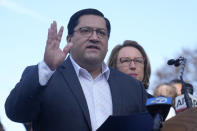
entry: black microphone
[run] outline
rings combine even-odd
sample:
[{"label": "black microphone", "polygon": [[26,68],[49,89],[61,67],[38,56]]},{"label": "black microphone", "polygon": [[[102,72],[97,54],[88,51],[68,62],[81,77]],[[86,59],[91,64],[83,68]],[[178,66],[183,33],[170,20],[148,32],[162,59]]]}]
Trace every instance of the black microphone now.
[{"label": "black microphone", "polygon": [[146,104],[146,106],[149,112],[154,119],[153,130],[154,131],[159,131],[162,126],[162,122],[165,121],[166,118],[169,112],[170,108],[172,104],[172,98],[168,97],[164,97],[160,96],[160,97],[151,98],[147,99]]},{"label": "black microphone", "polygon": [[171,59],[169,60],[168,60],[167,64],[169,65],[173,65],[176,61],[177,60]]},{"label": "black microphone", "polygon": [[176,59],[172,59],[168,60],[167,64],[170,65],[175,65],[177,68],[181,63],[181,59],[179,57],[178,59],[174,60]]}]

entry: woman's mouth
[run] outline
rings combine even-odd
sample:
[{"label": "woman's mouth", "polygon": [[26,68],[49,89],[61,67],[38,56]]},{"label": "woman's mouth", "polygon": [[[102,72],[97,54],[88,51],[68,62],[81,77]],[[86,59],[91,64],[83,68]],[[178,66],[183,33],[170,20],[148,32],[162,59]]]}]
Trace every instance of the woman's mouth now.
[{"label": "woman's mouth", "polygon": [[131,76],[135,78],[137,77],[137,74],[128,74]]}]

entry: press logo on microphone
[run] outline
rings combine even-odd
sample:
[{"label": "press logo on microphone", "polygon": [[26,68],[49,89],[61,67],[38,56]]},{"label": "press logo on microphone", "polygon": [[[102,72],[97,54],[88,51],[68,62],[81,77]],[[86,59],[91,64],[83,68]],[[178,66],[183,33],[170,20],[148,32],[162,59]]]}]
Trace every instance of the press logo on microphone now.
[{"label": "press logo on microphone", "polygon": [[[185,100],[184,95],[180,95],[182,96],[177,96],[175,99],[175,108],[176,112],[180,112],[186,109],[187,109],[186,103]],[[192,107],[197,107],[197,98],[196,98],[190,94],[189,95],[189,96],[192,100]]]},{"label": "press logo on microphone", "polygon": [[167,102],[167,98],[163,97],[157,97],[155,100],[151,101],[151,104],[156,103],[160,104],[165,103]]},{"label": "press logo on microphone", "polygon": [[153,98],[149,98],[146,103],[147,106],[151,105],[164,104],[171,104],[172,102],[172,98],[168,97],[157,97]]}]

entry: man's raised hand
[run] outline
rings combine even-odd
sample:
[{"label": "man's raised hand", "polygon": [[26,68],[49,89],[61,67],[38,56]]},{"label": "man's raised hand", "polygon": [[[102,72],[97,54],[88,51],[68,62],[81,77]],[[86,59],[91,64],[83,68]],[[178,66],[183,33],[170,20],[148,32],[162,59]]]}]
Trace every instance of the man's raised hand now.
[{"label": "man's raised hand", "polygon": [[60,29],[58,33],[57,31],[57,24],[55,20],[51,25],[51,26],[48,30],[48,36],[46,45],[45,49],[44,58],[45,63],[48,65],[51,70],[55,70],[57,67],[58,66],[63,62],[67,55],[72,45],[73,44],[69,43],[65,46],[63,50],[60,49],[60,43],[61,41],[64,28],[62,25]]}]

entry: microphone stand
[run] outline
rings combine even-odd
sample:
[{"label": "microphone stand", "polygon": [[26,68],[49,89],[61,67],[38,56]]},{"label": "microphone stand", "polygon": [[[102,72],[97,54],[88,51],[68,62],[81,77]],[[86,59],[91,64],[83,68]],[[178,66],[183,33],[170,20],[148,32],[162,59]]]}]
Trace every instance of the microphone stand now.
[{"label": "microphone stand", "polygon": [[186,86],[185,87],[185,82],[183,80],[183,75],[186,62],[187,61],[186,58],[185,58],[181,56],[177,59],[175,60],[172,59],[171,62],[167,63],[170,65],[175,65],[173,66],[177,67],[181,64],[180,74],[180,78],[182,85],[182,90],[181,91],[183,95],[184,93],[184,96],[187,108],[192,108],[192,101],[190,97],[189,96],[189,92]]},{"label": "microphone stand", "polygon": [[154,118],[154,123],[153,121],[154,125],[153,123],[153,129],[150,131],[160,131],[160,130],[162,126],[163,119],[161,115],[160,114],[156,114]]},{"label": "microphone stand", "polygon": [[187,61],[186,58],[182,57],[182,59],[180,59],[181,61],[180,78],[182,85],[182,91],[181,89],[182,93],[183,94],[184,94],[185,101],[187,106],[187,108],[192,108],[192,101],[190,97],[189,96],[189,90],[188,92],[186,85],[185,87],[185,82],[183,80],[183,75],[186,62]]}]

